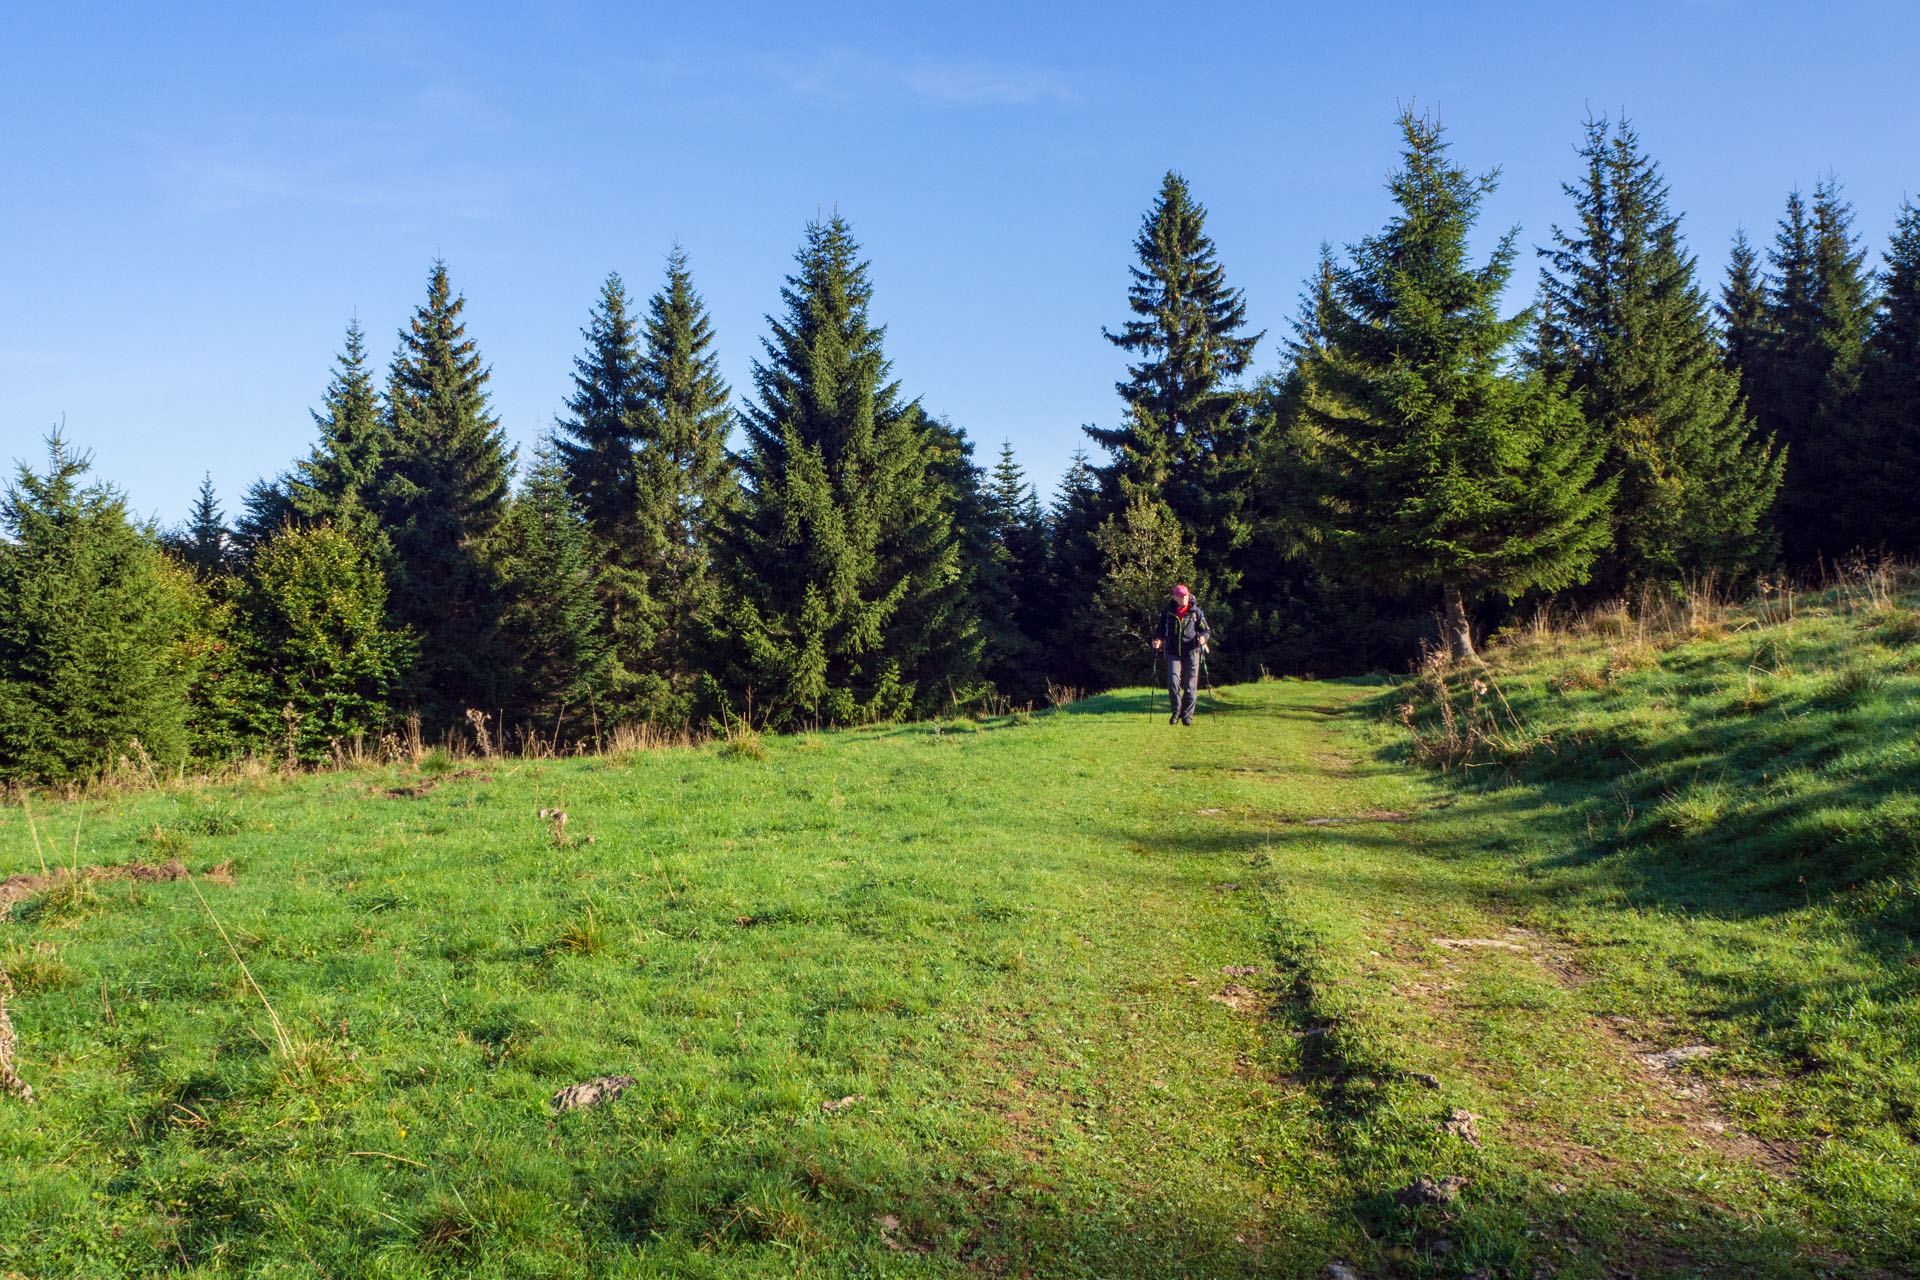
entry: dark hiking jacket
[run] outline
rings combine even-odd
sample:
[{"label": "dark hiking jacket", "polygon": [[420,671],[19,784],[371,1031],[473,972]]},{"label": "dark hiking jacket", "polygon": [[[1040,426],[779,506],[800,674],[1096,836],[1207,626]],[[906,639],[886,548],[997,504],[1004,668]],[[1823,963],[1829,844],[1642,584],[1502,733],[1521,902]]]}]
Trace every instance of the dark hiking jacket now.
[{"label": "dark hiking jacket", "polygon": [[1210,637],[1210,629],[1203,610],[1196,602],[1191,602],[1185,617],[1180,616],[1171,603],[1164,609],[1155,632],[1155,638],[1165,642],[1166,651],[1184,657],[1198,647],[1200,639]]}]

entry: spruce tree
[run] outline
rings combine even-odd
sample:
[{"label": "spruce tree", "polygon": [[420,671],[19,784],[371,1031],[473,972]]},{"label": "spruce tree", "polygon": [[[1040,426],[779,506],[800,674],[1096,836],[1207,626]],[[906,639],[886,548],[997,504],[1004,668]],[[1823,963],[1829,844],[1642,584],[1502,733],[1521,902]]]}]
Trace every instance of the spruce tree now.
[{"label": "spruce tree", "polygon": [[489,375],[461,319],[465,299],[453,294],[444,262],[436,262],[430,274],[428,296],[401,335],[388,377],[390,450],[383,461],[378,514],[392,546],[390,608],[395,621],[420,637],[420,651],[414,685],[430,727],[443,728],[459,722],[465,710],[497,707],[509,665],[499,632],[499,576],[486,551],[503,511],[515,455],[489,408],[485,387]]},{"label": "spruce tree", "polygon": [[1667,185],[1629,124],[1600,119],[1588,123],[1582,180],[1563,188],[1575,203],[1579,223],[1570,231],[1553,228],[1553,247],[1543,249],[1542,306],[1534,364],[1582,396],[1582,408],[1607,443],[1601,473],[1617,478],[1612,546],[1598,560],[1593,583],[1607,593],[1647,584],[1676,585],[1704,575],[1734,576],[1769,563],[1774,546],[1765,520],[1779,483],[1781,463],[1767,440],[1756,440],[1734,376],[1726,372],[1710,321],[1708,299],[1695,283],[1694,260],[1682,247],[1678,215],[1669,210]]},{"label": "spruce tree", "polygon": [[959,552],[943,488],[930,473],[930,432],[917,403],[903,403],[882,348],[884,330],[870,324],[871,283],[848,224],[839,215],[811,225],[782,295],[787,308],[763,343],[766,359],[753,367],[757,396],[743,414],[745,498],[727,536],[732,655],[725,683],[732,705],[778,726],[813,720],[839,724],[888,718],[936,705],[950,694],[930,677],[965,671],[977,649],[976,625],[965,609]]},{"label": "spruce tree", "polygon": [[569,487],[569,476],[555,449],[543,445],[520,491],[513,497],[496,537],[496,551],[503,578],[503,620],[514,676],[507,718],[557,739],[564,728],[597,722],[609,675],[608,646],[603,632],[601,604],[595,589],[599,558],[588,523]]},{"label": "spruce tree", "polygon": [[1059,484],[1047,516],[1047,595],[1052,614],[1043,630],[1047,647],[1046,666],[1049,678],[1071,688],[1088,689],[1125,676],[1106,672],[1094,661],[1099,638],[1092,605],[1101,577],[1100,551],[1093,537],[1107,513],[1099,475],[1085,450],[1076,450]]},{"label": "spruce tree", "polygon": [[637,423],[646,397],[636,328],[623,282],[617,273],[609,273],[582,335],[588,340],[585,354],[575,358],[574,391],[566,402],[569,415],[558,419],[553,447],[567,475],[569,485],[603,547],[616,549],[632,537],[636,495],[635,458]]},{"label": "spruce tree", "polygon": [[711,319],[692,281],[686,254],[676,245],[668,257],[665,285],[650,298],[637,370],[640,393],[632,414],[634,497],[629,535],[630,554],[619,561],[640,574],[640,607],[617,632],[621,659],[630,677],[644,672],[646,714],[658,721],[685,722],[707,664],[702,637],[711,633],[722,608],[722,589],[713,564],[715,532],[738,496],[738,481],[725,445],[733,420],[730,390],[720,372]]},{"label": "spruce tree", "polygon": [[1769,335],[1766,287],[1757,252],[1743,229],[1737,232],[1729,256],[1726,281],[1715,309],[1723,333],[1723,365],[1739,378],[1741,394],[1750,406],[1756,401],[1756,378],[1764,358],[1763,349]]},{"label": "spruce tree", "polygon": [[227,563],[229,535],[209,473],[205,473],[192,510],[185,525],[167,539],[168,545],[201,579],[209,579],[220,573]]},{"label": "spruce tree", "polygon": [[1761,348],[1755,414],[1761,427],[1786,445],[1786,474],[1778,505],[1783,551],[1790,563],[1803,566],[1853,549],[1853,535],[1833,517],[1844,508],[1854,479],[1849,457],[1854,446],[1847,417],[1853,403],[1871,308],[1864,254],[1852,232],[1852,211],[1831,179],[1816,186],[1811,209],[1797,191],[1791,194],[1769,261],[1774,271],[1768,282],[1767,337]]},{"label": "spruce tree", "polygon": [[1247,537],[1244,509],[1250,488],[1242,393],[1234,382],[1247,370],[1262,333],[1247,334],[1244,292],[1230,288],[1205,225],[1206,213],[1180,175],[1169,172],[1137,235],[1127,303],[1134,317],[1105,337],[1137,359],[1117,388],[1129,411],[1120,427],[1084,429],[1113,455],[1101,473],[1111,511],[1142,491],[1166,503],[1196,546],[1201,564],[1199,574],[1215,595],[1226,596],[1237,581],[1238,551]]},{"label": "spruce tree", "polygon": [[976,591],[982,619],[982,670],[987,679],[1004,695],[1022,701],[1035,701],[1045,693],[1044,632],[1053,610],[1047,587],[1047,534],[1038,495],[1018,463],[1009,440],[983,485],[980,501],[986,543],[980,554]]},{"label": "spruce tree", "polygon": [[255,479],[242,494],[240,514],[234,520],[231,531],[231,546],[236,557],[243,562],[285,527],[300,517],[294,496],[298,481],[294,474],[283,473],[271,479]]},{"label": "spruce tree", "polygon": [[191,577],[163,554],[153,531],[130,520],[125,495],[108,483],[85,483],[92,459],[70,448],[57,430],[47,437],[47,469],[39,474],[22,462],[0,501],[0,730],[0,780],[67,782],[88,777],[124,755],[174,765],[186,754],[186,693],[193,674],[183,648],[192,596]]},{"label": "spruce tree", "polygon": [[337,358],[337,368],[324,394],[321,409],[311,413],[320,436],[308,458],[298,463],[289,491],[290,502],[300,517],[309,522],[327,521],[346,529],[378,559],[384,559],[385,541],[378,523],[379,489],[383,465],[392,451],[392,420],[383,410],[360,326],[355,318],[347,328],[344,350]]},{"label": "spruce tree", "polygon": [[1448,161],[1439,123],[1403,113],[1404,163],[1389,185],[1399,211],[1383,231],[1350,248],[1351,261],[1335,272],[1322,347],[1304,362],[1315,393],[1301,410],[1315,437],[1317,502],[1313,517],[1321,556],[1350,575],[1387,583],[1429,583],[1441,589],[1446,609],[1446,642],[1456,657],[1473,655],[1466,601],[1482,593],[1556,589],[1581,581],[1607,540],[1613,481],[1594,482],[1605,444],[1554,379],[1508,371],[1507,357],[1531,316],[1500,317],[1497,302],[1513,268],[1517,230],[1508,232],[1484,267],[1469,264],[1466,240],[1495,176],[1474,178]]},{"label": "spruce tree", "polygon": [[1910,558],[1920,554],[1920,206],[1904,201],[1879,276],[1879,296],[1863,358],[1857,411],[1860,427],[1858,486],[1850,496],[1849,508],[1859,514],[1858,531],[1862,546]]}]

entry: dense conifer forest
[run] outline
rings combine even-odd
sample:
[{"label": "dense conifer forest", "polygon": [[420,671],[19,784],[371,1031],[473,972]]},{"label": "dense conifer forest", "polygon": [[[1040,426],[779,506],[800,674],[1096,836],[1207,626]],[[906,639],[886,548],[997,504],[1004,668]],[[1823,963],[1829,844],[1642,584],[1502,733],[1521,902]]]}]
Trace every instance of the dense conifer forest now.
[{"label": "dense conifer forest", "polygon": [[[1703,281],[1659,165],[1624,118],[1586,124],[1561,221],[1531,245],[1515,227],[1480,256],[1469,245],[1494,178],[1456,166],[1436,120],[1406,114],[1385,226],[1336,228],[1285,335],[1250,331],[1246,299],[1207,231],[1203,194],[1168,172],[1142,218],[1108,338],[1127,360],[1109,424],[1087,427],[1088,445],[1047,501],[987,424],[955,424],[896,374],[886,348],[886,297],[846,218],[808,224],[751,369],[722,371],[691,255],[675,245],[644,302],[614,273],[584,310],[567,410],[529,458],[518,457],[489,405],[489,369],[447,262],[435,262],[383,373],[354,322],[318,395],[311,451],[224,505],[209,481],[179,527],[140,521],[81,441],[50,434],[41,456],[17,461],[0,513],[0,779],[64,784],[130,757],[174,769],[256,755],[297,765],[419,736],[485,734],[565,748],[639,725],[667,733],[853,724],[1142,683],[1152,670],[1149,629],[1172,582],[1190,582],[1213,620],[1215,680],[1401,667],[1430,642],[1470,656],[1477,637],[1552,597],[1587,603],[1816,572],[1848,557],[1920,555],[1920,205],[1903,204],[1876,263],[1837,180],[1787,194],[1770,238],[1736,238],[1723,282]],[[1502,311],[1510,283],[1538,267],[1531,308]],[[1255,377],[1256,356],[1278,348],[1281,368]]]}]

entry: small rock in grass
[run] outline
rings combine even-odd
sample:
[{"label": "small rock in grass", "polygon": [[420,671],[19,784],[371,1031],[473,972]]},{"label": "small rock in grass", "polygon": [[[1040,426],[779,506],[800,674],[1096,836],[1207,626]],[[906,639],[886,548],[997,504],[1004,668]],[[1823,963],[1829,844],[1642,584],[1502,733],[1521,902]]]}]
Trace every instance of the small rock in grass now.
[{"label": "small rock in grass", "polygon": [[1394,1198],[1405,1207],[1414,1208],[1431,1205],[1442,1206],[1452,1203],[1467,1184],[1467,1179],[1457,1175],[1450,1175],[1437,1180],[1422,1177],[1394,1192]]},{"label": "small rock in grass", "polygon": [[1437,1090],[1441,1088],[1441,1083],[1438,1077],[1427,1073],[1411,1073],[1409,1078],[1429,1089]]},{"label": "small rock in grass", "polygon": [[1706,1057],[1718,1051],[1715,1046],[1696,1044],[1677,1047],[1653,1054],[1641,1055],[1642,1061],[1654,1069],[1670,1071],[1687,1062]]},{"label": "small rock in grass", "polygon": [[1228,965],[1221,968],[1223,975],[1236,978],[1261,976],[1263,971],[1260,967],[1245,965]]},{"label": "small rock in grass", "polygon": [[1462,1139],[1475,1147],[1480,1147],[1481,1141],[1477,1126],[1478,1116],[1474,1113],[1455,1108],[1447,1119],[1439,1125],[1442,1131]]},{"label": "small rock in grass", "polygon": [[1361,1273],[1345,1263],[1339,1262],[1329,1262],[1326,1267],[1326,1275],[1329,1280],[1364,1280]]},{"label": "small rock in grass", "polygon": [[1224,1004],[1236,1013],[1243,1013],[1256,1010],[1260,1005],[1260,998],[1257,993],[1236,983],[1227,983],[1217,992],[1209,997],[1210,1001]]},{"label": "small rock in grass", "polygon": [[1195,811],[1199,816],[1210,816],[1219,814],[1223,811],[1218,808],[1206,808]]},{"label": "small rock in grass", "polygon": [[635,1083],[635,1078],[628,1076],[602,1076],[561,1089],[551,1097],[551,1103],[558,1112],[595,1106],[616,1098]]},{"label": "small rock in grass", "polygon": [[865,1095],[847,1095],[835,1101],[831,1100],[821,1102],[821,1110],[828,1115],[835,1114],[865,1100]]}]

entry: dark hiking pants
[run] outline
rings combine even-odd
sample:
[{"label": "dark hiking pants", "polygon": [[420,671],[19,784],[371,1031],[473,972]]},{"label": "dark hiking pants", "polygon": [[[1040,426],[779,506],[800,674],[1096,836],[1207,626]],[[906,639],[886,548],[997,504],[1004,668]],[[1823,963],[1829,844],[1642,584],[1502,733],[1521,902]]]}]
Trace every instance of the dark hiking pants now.
[{"label": "dark hiking pants", "polygon": [[1167,661],[1169,694],[1173,719],[1188,725],[1193,723],[1201,665],[1201,653],[1197,649],[1183,655],[1177,653],[1169,654]]}]

